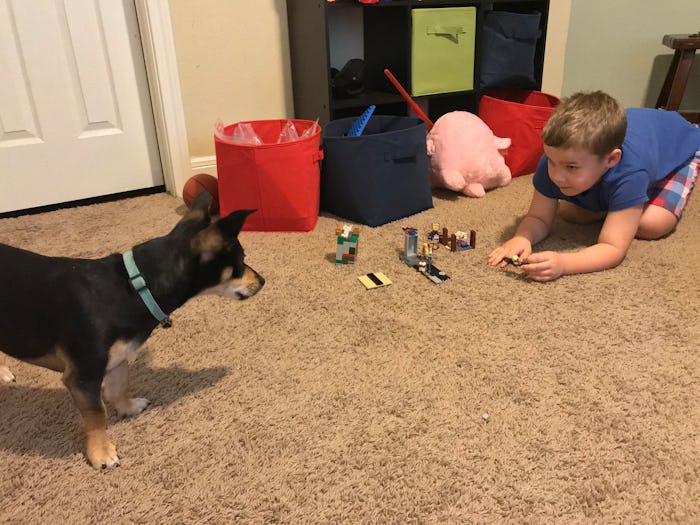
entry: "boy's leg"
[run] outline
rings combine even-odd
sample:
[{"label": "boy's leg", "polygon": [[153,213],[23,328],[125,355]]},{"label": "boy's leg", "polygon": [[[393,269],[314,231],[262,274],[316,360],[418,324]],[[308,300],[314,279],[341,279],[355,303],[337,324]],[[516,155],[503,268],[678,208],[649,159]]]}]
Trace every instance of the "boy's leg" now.
[{"label": "boy's leg", "polygon": [[636,235],[636,239],[651,240],[659,239],[671,233],[678,223],[679,218],[668,210],[658,205],[654,205],[649,203],[642,214]]},{"label": "boy's leg", "polygon": [[600,221],[604,219],[607,213],[603,212],[595,212],[584,209],[568,201],[559,200],[558,213],[563,220],[577,224],[587,224]]},{"label": "boy's leg", "polygon": [[659,181],[655,193],[646,207],[641,217],[640,224],[636,236],[641,239],[658,239],[672,232],[680,219],[695,184],[696,179],[700,171],[700,149],[691,161],[676,172]]}]

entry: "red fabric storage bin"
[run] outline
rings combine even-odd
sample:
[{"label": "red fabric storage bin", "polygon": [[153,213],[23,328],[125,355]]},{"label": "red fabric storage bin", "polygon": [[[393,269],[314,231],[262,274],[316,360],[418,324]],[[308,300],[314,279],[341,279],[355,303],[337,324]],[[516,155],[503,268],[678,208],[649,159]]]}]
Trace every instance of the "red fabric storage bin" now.
[{"label": "red fabric storage bin", "polygon": [[542,130],[549,118],[554,108],[560,101],[557,97],[537,91],[509,89],[494,91],[482,97],[479,104],[479,116],[491,129],[496,136],[511,138],[512,143],[505,157],[506,164],[510,169],[513,177],[529,174],[534,172],[543,153]]},{"label": "red fabric storage bin", "polygon": [[[292,120],[300,137],[311,126],[318,128],[310,135],[295,141],[276,143],[287,120],[262,120],[248,122],[264,144],[247,144],[231,143],[214,136],[221,216],[239,209],[257,209],[246,221],[242,230],[255,231],[312,231],[318,220],[320,192],[320,161],[323,156],[320,146],[321,127],[311,120]],[[224,127],[224,135],[230,136],[238,123]]]}]

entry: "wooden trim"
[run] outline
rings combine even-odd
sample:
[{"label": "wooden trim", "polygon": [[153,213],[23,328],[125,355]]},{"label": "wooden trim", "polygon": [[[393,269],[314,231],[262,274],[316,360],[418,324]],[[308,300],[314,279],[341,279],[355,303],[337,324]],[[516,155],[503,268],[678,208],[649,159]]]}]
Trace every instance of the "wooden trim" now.
[{"label": "wooden trim", "polygon": [[179,77],[168,0],[134,0],[138,19],[151,99],[165,185],[168,192],[174,195],[181,195],[183,186],[190,173],[190,158]]},{"label": "wooden trim", "polygon": [[207,173],[216,177],[217,177],[217,173],[216,156],[203,156],[201,157],[192,157],[190,165],[190,175],[194,175],[200,173]]}]

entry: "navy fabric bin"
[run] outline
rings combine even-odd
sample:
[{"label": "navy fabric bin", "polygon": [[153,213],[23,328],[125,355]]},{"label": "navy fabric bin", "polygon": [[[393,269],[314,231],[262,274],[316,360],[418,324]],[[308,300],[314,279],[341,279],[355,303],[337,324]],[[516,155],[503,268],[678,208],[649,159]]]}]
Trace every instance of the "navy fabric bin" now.
[{"label": "navy fabric bin", "polygon": [[433,207],[426,144],[427,127],[421,119],[408,117],[372,115],[361,136],[354,137],[345,136],[356,119],[355,117],[340,119],[329,122],[324,128],[322,136],[324,155],[321,176],[321,209],[351,221],[371,226],[379,226]]},{"label": "navy fabric bin", "polygon": [[540,26],[541,14],[537,12],[530,14],[499,11],[490,11],[486,15],[482,33],[479,87],[484,88],[507,87],[515,87],[527,88],[536,86],[535,69],[535,57],[537,42],[541,35]]}]

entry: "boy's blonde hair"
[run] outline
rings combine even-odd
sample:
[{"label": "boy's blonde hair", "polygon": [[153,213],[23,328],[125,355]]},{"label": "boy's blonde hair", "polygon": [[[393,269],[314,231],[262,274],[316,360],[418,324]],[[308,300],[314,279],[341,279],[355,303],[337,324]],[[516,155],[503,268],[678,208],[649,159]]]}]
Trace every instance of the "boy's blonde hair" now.
[{"label": "boy's blonde hair", "polygon": [[601,91],[586,93],[577,93],[563,99],[559,105],[555,108],[542,133],[543,143],[550,147],[567,149],[571,148],[582,149],[600,157],[607,155],[616,148],[621,148],[626,132],[627,124],[625,111],[614,98]]}]

